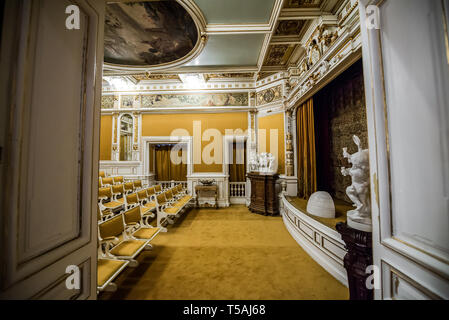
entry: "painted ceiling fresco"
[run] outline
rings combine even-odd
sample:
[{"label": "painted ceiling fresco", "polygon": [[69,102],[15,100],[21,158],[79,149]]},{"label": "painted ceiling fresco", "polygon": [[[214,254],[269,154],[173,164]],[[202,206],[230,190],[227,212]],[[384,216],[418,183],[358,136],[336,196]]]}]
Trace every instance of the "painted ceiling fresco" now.
[{"label": "painted ceiling fresco", "polygon": [[194,21],[184,8],[175,1],[144,1],[146,2],[111,3],[106,6],[105,29],[105,48],[104,59],[107,63],[142,66],[147,65],[153,66],[178,60],[188,54],[194,47],[198,39],[198,34]]}]

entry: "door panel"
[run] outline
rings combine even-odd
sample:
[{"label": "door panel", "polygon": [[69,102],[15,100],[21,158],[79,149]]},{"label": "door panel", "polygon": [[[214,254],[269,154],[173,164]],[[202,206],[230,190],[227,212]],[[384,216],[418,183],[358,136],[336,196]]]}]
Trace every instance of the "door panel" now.
[{"label": "door panel", "polygon": [[[381,268],[382,288],[375,293],[376,298],[395,299],[418,298],[449,298],[449,108],[449,77],[447,39],[447,16],[444,12],[448,5],[448,0],[425,1],[405,0],[367,1],[360,2],[361,24],[369,138],[373,227],[373,251],[375,264]],[[367,29],[365,22],[367,5],[376,5],[379,11],[379,29]],[[391,283],[396,285],[392,291]]]},{"label": "door panel", "polygon": [[[14,81],[2,104],[2,112],[9,112],[8,134],[5,145],[4,185],[9,187],[2,189],[2,238],[3,242],[1,298],[74,298],[83,299],[96,297],[96,260],[97,238],[96,215],[92,214],[96,209],[99,135],[99,116],[102,80],[104,2],[100,1],[39,0],[6,1],[5,25],[9,31],[2,44],[2,59],[9,61],[7,71],[2,76],[2,83]],[[65,285],[67,265],[76,265],[80,267],[81,285],[80,290],[68,290]],[[80,29],[66,29],[66,6],[76,4],[80,11]]]}]

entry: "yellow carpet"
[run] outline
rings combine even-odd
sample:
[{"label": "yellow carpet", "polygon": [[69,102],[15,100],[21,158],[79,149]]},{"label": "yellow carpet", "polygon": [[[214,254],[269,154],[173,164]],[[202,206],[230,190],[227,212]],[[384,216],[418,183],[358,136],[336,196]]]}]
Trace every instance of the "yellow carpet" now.
[{"label": "yellow carpet", "polygon": [[298,245],[285,228],[281,217],[268,217],[251,213],[243,205],[219,209],[193,209],[168,228],[168,232],[159,234],[153,241],[154,250],[142,252],[138,258],[140,265],[136,268],[127,268],[115,281],[118,286],[116,293],[100,293],[99,299],[241,299],[349,299],[348,289],[335,279],[320,266]]}]

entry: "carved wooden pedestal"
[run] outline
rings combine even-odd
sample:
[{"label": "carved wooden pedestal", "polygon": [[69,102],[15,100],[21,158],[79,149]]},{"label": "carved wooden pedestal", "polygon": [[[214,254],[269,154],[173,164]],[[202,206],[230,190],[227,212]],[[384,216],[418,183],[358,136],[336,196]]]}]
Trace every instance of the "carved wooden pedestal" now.
[{"label": "carved wooden pedestal", "polygon": [[249,208],[251,212],[257,213],[265,215],[279,215],[279,205],[278,196],[276,190],[276,182],[278,178],[278,174],[272,175],[264,175],[257,173],[252,172],[247,174],[251,182],[251,202]]},{"label": "carved wooden pedestal", "polygon": [[346,245],[348,252],[344,258],[344,266],[347,271],[350,296],[350,300],[373,300],[373,290],[366,287],[366,280],[371,274],[366,272],[367,266],[372,265],[372,235],[371,233],[358,230],[348,227],[346,223],[339,222],[336,226],[337,231],[341,234],[342,238]]}]

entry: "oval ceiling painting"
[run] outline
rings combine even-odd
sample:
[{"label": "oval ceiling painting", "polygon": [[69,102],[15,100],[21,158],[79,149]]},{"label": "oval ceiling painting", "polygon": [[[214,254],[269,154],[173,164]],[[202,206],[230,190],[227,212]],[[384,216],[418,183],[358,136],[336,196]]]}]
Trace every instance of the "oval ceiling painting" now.
[{"label": "oval ceiling painting", "polygon": [[173,62],[185,56],[196,46],[198,38],[197,28],[191,16],[179,3],[173,0],[159,1],[152,1],[121,3],[111,3],[106,6],[104,61],[111,64],[138,66],[153,66]]}]

